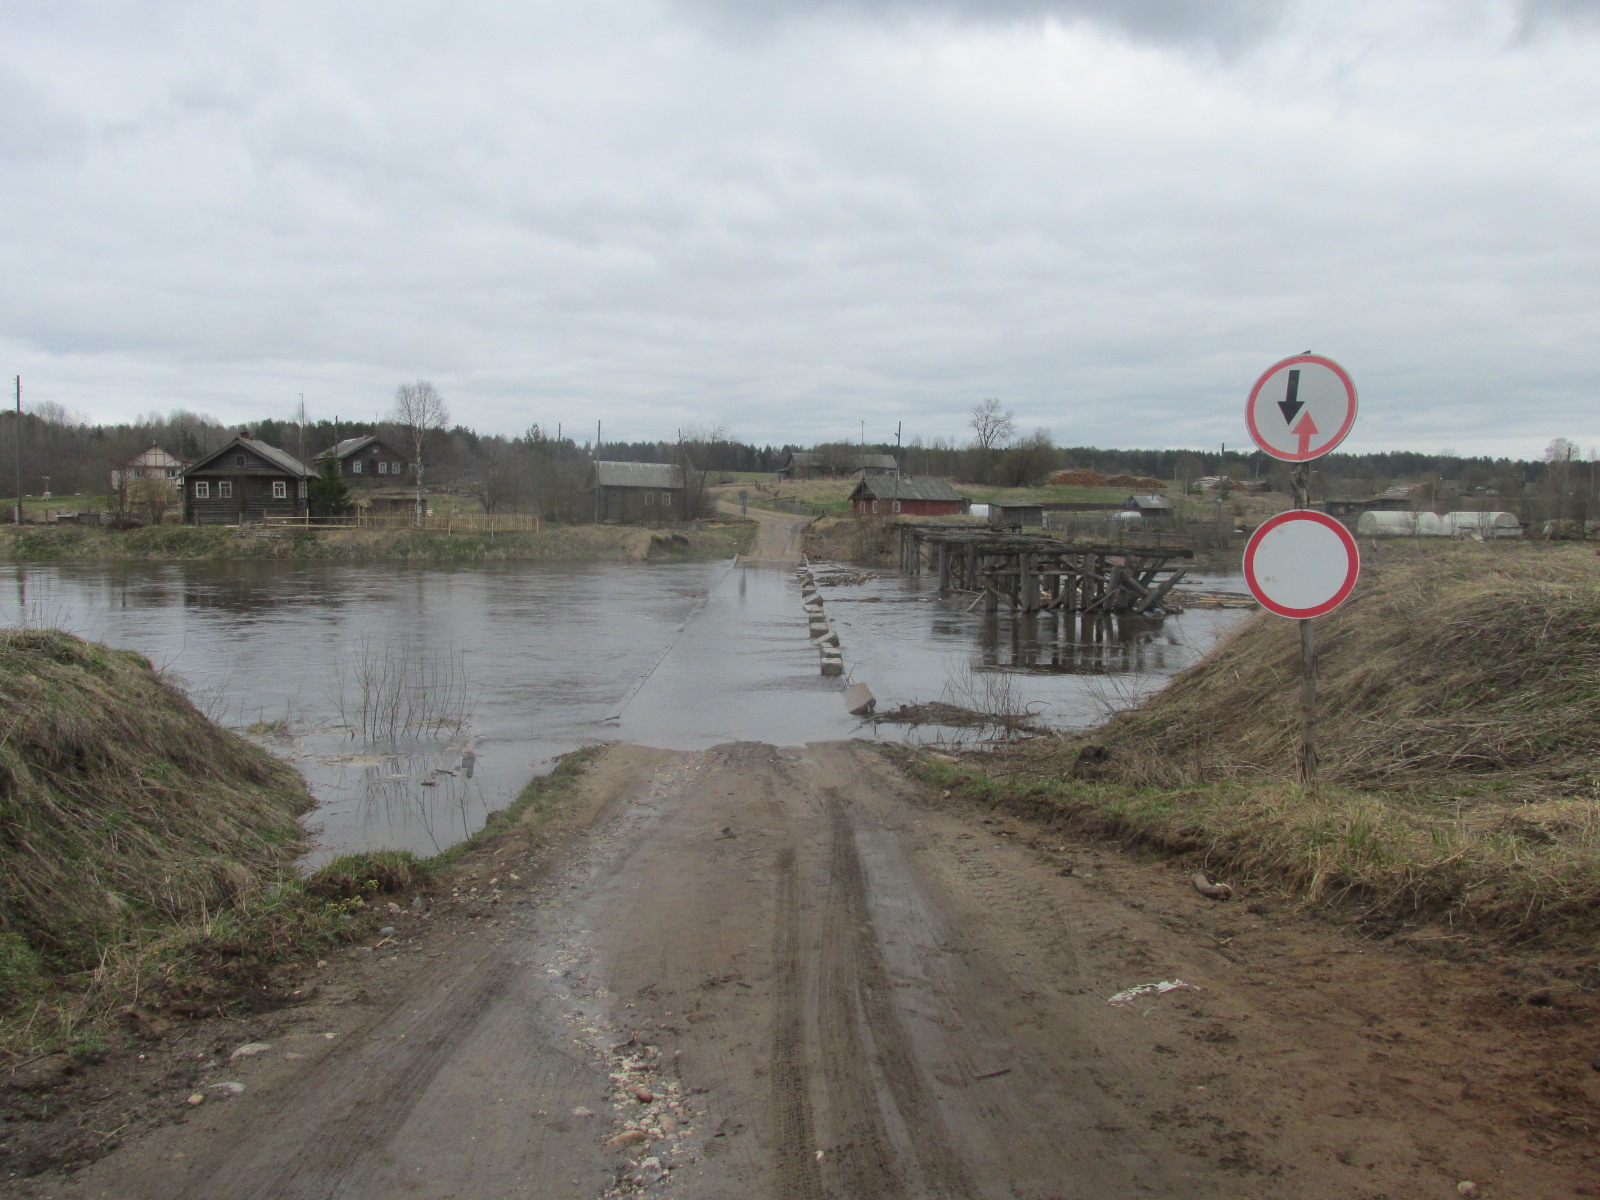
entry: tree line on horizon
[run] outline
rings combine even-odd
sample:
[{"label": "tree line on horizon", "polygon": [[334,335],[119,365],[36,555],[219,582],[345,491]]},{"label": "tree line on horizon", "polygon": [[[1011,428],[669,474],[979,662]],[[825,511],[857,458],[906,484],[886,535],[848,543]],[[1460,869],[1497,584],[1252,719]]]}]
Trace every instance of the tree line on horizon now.
[{"label": "tree line on horizon", "polygon": [[[190,409],[146,414],[118,425],[76,422],[55,405],[0,418],[0,494],[14,495],[19,432],[22,493],[54,495],[105,495],[113,473],[153,443],[189,462],[223,447],[241,429],[314,467],[318,456],[343,439],[375,433],[404,451],[425,447],[428,485],[472,496],[488,511],[535,511],[552,520],[583,520],[593,509],[586,489],[595,459],[676,464],[709,477],[738,472],[777,472],[797,450],[816,454],[838,474],[847,474],[863,454],[894,455],[904,474],[937,475],[970,485],[1023,486],[1043,482],[1057,470],[1090,469],[1105,475],[1150,476],[1186,487],[1204,476],[1263,481],[1270,489],[1288,491],[1291,466],[1256,451],[1056,446],[1046,428],[1019,434],[1012,415],[989,399],[973,407],[970,440],[913,438],[901,447],[886,441],[761,445],[736,438],[721,427],[685,428],[675,439],[583,441],[536,424],[518,436],[482,434],[459,422],[418,431],[396,420],[357,423],[325,418],[302,423],[271,418],[233,427]],[[1401,451],[1329,454],[1315,463],[1312,478],[1313,497],[1370,495],[1393,483],[1421,483],[1428,497],[1447,491],[1504,496],[1508,504],[1537,492],[1569,497],[1576,517],[1600,507],[1596,463],[1567,438],[1556,438],[1540,460]]]}]

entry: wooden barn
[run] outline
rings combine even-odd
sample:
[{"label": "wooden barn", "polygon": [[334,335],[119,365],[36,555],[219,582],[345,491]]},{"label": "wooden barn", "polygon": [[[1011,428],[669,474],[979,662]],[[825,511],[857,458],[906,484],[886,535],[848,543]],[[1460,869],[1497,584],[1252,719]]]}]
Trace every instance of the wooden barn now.
[{"label": "wooden barn", "polygon": [[242,524],[263,522],[267,517],[304,517],[307,513],[307,490],[314,473],[286,452],[256,440],[243,431],[228,444],[184,470],[182,477],[183,521],[192,524]]},{"label": "wooden barn", "polygon": [[597,523],[657,526],[674,523],[679,517],[684,486],[682,469],[676,465],[643,463],[598,461],[594,464],[595,518]]},{"label": "wooden barn", "polygon": [[867,477],[861,480],[850,494],[852,510],[856,515],[893,514],[928,516],[959,514],[966,510],[966,502],[954,489],[947,479],[929,476],[905,477],[887,475]]}]

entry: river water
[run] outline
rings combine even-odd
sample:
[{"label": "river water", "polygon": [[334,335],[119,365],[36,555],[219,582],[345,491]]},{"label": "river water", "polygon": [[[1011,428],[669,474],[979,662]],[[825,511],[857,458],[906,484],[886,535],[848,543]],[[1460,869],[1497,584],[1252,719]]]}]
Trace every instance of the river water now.
[{"label": "river water", "polygon": [[[820,677],[792,571],[730,563],[444,566],[312,566],[233,562],[8,566],[0,576],[0,620],[58,628],[146,655],[215,719],[244,730],[301,768],[320,804],[308,820],[317,837],[310,865],[352,850],[391,847],[431,854],[469,835],[555,758],[586,743],[619,740],[690,750],[742,739],[788,744],[855,736],[904,738],[904,727],[860,722],[843,711],[839,680]],[[884,706],[943,699],[973,707],[1004,692],[1054,726],[1085,726],[1146,693],[1202,654],[1240,614],[1206,609],[1168,618],[1094,622],[1066,616],[1019,618],[965,613],[969,597],[939,598],[926,580],[818,568],[827,609],[841,636],[850,681],[866,682]],[[915,736],[961,736],[924,727]]]}]

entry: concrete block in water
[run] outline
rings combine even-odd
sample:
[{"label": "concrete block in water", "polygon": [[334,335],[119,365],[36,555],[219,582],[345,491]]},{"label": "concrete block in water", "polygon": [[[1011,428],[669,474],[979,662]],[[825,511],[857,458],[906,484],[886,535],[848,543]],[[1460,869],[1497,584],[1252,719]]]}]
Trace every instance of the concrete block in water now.
[{"label": "concrete block in water", "polygon": [[832,658],[823,658],[821,662],[821,676],[839,676],[843,674],[844,668],[842,659]]},{"label": "concrete block in water", "polygon": [[840,646],[840,639],[836,630],[829,629],[827,633],[812,639],[814,644],[820,647],[826,646],[836,648]]},{"label": "concrete block in water", "polygon": [[848,711],[853,715],[864,716],[870,714],[875,708],[877,701],[865,683],[856,683],[841,693]]}]

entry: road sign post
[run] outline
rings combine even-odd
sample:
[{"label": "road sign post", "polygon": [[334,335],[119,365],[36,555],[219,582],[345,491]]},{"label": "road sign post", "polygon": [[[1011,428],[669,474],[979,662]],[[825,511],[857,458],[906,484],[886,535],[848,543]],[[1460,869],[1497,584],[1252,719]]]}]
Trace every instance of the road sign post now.
[{"label": "road sign post", "polygon": [[1299,764],[1302,783],[1314,784],[1318,769],[1316,726],[1316,658],[1313,619],[1335,609],[1349,596],[1359,575],[1359,551],[1348,530],[1330,516],[1310,510],[1307,463],[1333,450],[1346,437],[1357,415],[1357,392],[1349,374],[1333,360],[1308,353],[1280,360],[1260,376],[1247,399],[1246,424],[1253,440],[1267,455],[1298,464],[1294,476],[1295,508],[1263,523],[1251,537],[1244,555],[1244,575],[1253,594],[1266,609],[1299,623],[1302,673],[1300,700],[1301,736]]}]

